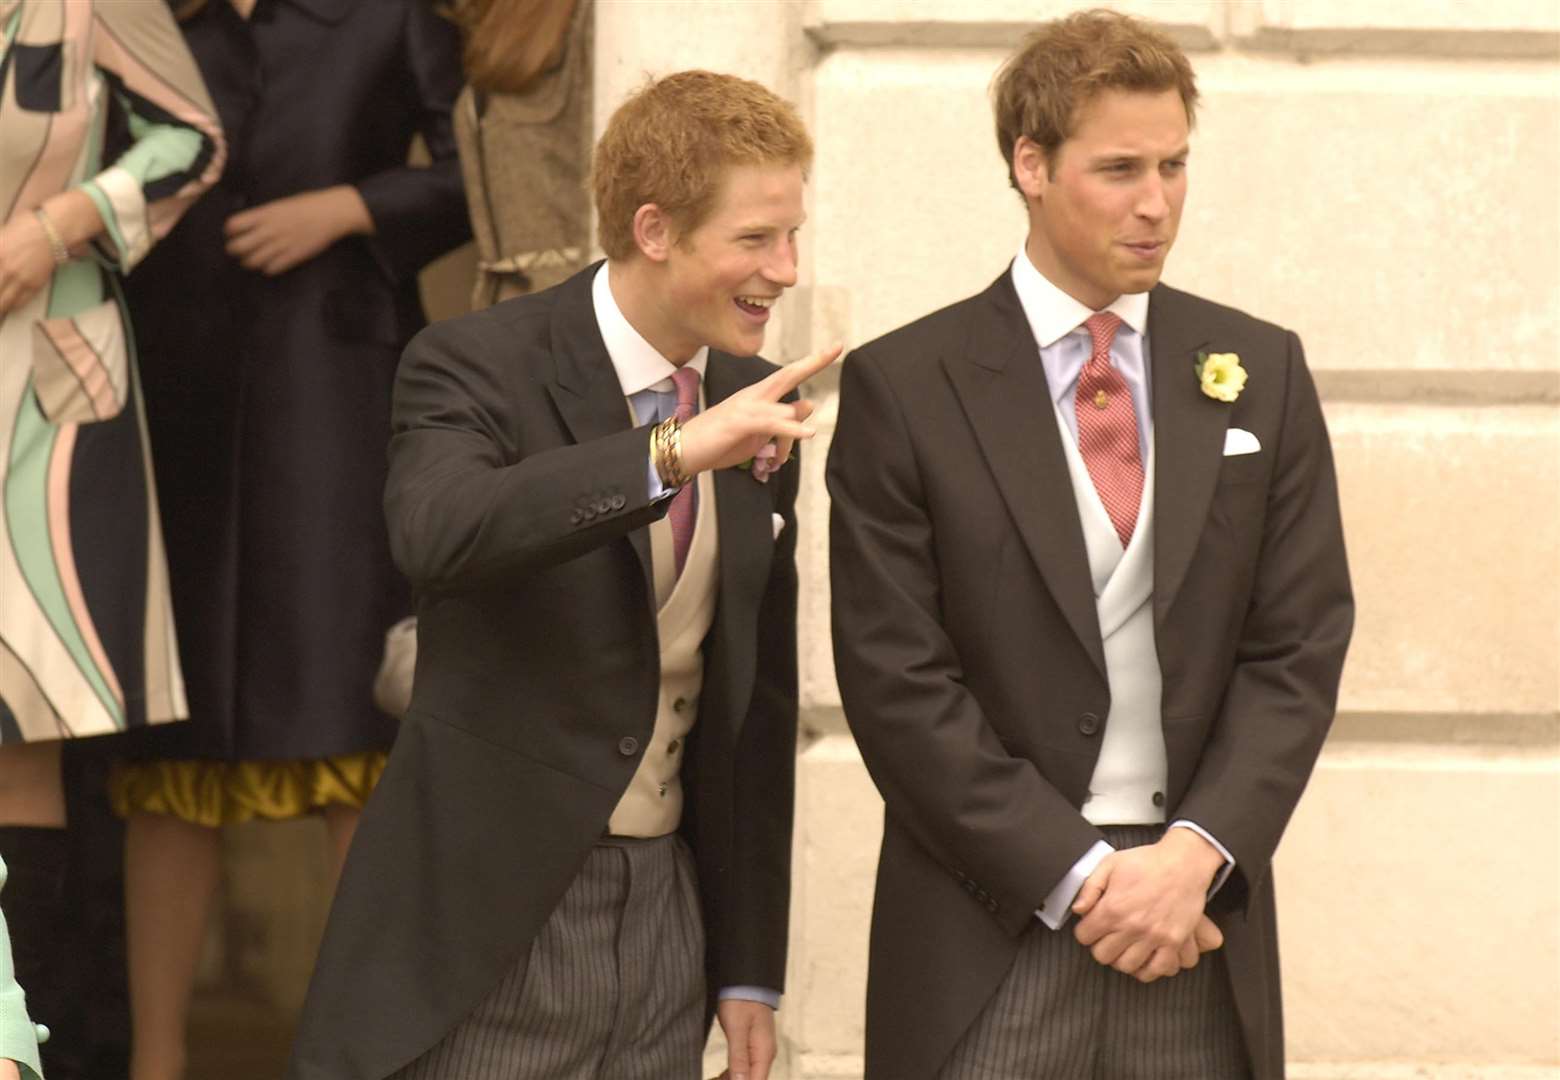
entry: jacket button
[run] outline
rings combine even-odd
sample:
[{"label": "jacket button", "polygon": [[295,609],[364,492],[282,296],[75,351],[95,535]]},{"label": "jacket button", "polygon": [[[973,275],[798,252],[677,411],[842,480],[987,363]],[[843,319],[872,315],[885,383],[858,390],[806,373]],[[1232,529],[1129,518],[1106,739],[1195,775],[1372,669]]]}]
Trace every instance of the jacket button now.
[{"label": "jacket button", "polygon": [[1165,803],[1165,796],[1163,792],[1155,791],[1152,795],[1152,803],[1157,807],[1162,807]]},{"label": "jacket button", "polygon": [[677,753],[680,748],[680,740],[674,739],[668,743],[667,752],[669,755]]},{"label": "jacket button", "polygon": [[1092,736],[1098,732],[1100,723],[1099,718],[1096,714],[1090,713],[1083,713],[1078,722],[1078,730],[1083,734],[1087,736]]},{"label": "jacket button", "polygon": [[677,697],[672,704],[673,711],[677,713],[683,713],[688,705],[686,698],[682,697]]},{"label": "jacket button", "polygon": [[623,509],[626,504],[626,497],[621,494],[615,494],[611,500],[611,505],[612,509],[617,510]]},{"label": "jacket button", "polygon": [[623,756],[630,757],[637,753],[639,745],[637,739],[631,736],[626,736],[621,738],[618,744],[618,750]]},{"label": "jacket button", "polygon": [[571,525],[579,525],[583,519],[583,512],[577,508],[571,513],[570,520]]}]

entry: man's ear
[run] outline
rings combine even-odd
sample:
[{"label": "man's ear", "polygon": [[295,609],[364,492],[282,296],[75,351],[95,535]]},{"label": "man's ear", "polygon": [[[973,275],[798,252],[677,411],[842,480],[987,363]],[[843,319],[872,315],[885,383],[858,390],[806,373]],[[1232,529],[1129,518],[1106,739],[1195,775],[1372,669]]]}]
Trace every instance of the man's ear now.
[{"label": "man's ear", "polygon": [[1027,200],[1041,201],[1050,182],[1050,168],[1047,156],[1041,146],[1027,136],[1021,136],[1015,141],[1013,157],[1013,174],[1019,189]]},{"label": "man's ear", "polygon": [[673,224],[668,216],[657,204],[648,203],[638,207],[633,220],[633,229],[636,245],[644,256],[652,262],[665,262],[675,241]]}]

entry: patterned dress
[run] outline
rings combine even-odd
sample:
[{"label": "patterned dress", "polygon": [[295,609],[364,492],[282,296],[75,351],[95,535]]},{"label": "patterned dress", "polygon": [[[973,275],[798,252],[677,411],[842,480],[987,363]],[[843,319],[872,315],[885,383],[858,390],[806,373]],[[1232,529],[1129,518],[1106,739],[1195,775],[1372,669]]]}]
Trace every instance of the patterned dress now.
[{"label": "patterned dress", "polygon": [[96,735],[182,718],[186,712],[138,375],[117,277],[131,270],[220,173],[225,153],[222,134],[204,85],[164,2],[72,0],[0,0],[0,219],[19,219],[59,192],[78,188],[93,200],[106,226],[98,241],[57,269],[48,285],[0,322],[0,743]]}]

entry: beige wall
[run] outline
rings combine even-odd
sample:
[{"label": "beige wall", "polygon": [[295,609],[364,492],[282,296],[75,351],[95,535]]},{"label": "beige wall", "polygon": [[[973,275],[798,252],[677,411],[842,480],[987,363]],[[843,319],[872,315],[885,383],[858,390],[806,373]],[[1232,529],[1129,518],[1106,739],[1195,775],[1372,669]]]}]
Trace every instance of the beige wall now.
[{"label": "beige wall", "polygon": [[[1278,857],[1290,1053],[1296,1077],[1540,1077],[1560,1066],[1560,204],[1560,4],[1552,0],[1140,0],[1115,6],[1162,22],[1190,50],[1205,95],[1192,158],[1192,193],[1167,281],[1296,328],[1318,375],[1336,450],[1360,613],[1336,730]],[[839,338],[857,343],[980,288],[1000,272],[1023,238],[1023,220],[994,144],[985,93],[993,70],[1030,22],[1070,8],[1034,0],[599,0],[597,124],[644,75],[703,65],[763,80],[801,104],[818,141],[801,284],[785,302],[770,354],[791,357]],[[785,1077],[859,1077],[867,918],[881,806],[842,723],[829,655],[823,440],[809,448],[802,545],[804,722],[810,737],[801,757],[792,974],[784,1007]],[[828,426],[834,393],[827,381],[818,394]]]}]

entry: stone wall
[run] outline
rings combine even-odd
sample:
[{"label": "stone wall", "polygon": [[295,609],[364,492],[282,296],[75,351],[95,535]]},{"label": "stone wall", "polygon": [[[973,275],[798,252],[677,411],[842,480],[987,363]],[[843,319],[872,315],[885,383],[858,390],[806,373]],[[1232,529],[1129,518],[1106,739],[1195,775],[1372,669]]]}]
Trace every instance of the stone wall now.
[{"label": "stone wall", "polygon": [[[1297,329],[1317,375],[1336,451],[1360,615],[1335,732],[1278,857],[1290,1056],[1296,1077],[1539,1077],[1560,1065],[1560,263],[1560,5],[1553,0],[1144,0],[1112,5],[1160,22],[1190,51],[1204,96],[1191,164],[1191,194],[1167,281]],[[644,75],[700,65],[757,78],[799,102],[817,139],[801,284],[783,304],[771,355],[791,358],[836,340],[858,343],[986,285],[1019,248],[1025,223],[994,143],[986,92],[992,73],[1032,21],[1070,10],[1045,0],[600,0],[597,28],[597,126]],[[836,382],[816,388],[825,434],[807,449],[802,546],[805,749],[800,757],[792,968],[782,1019],[786,1078],[859,1077],[867,927],[881,807],[843,723],[830,661],[823,459]]]}]

